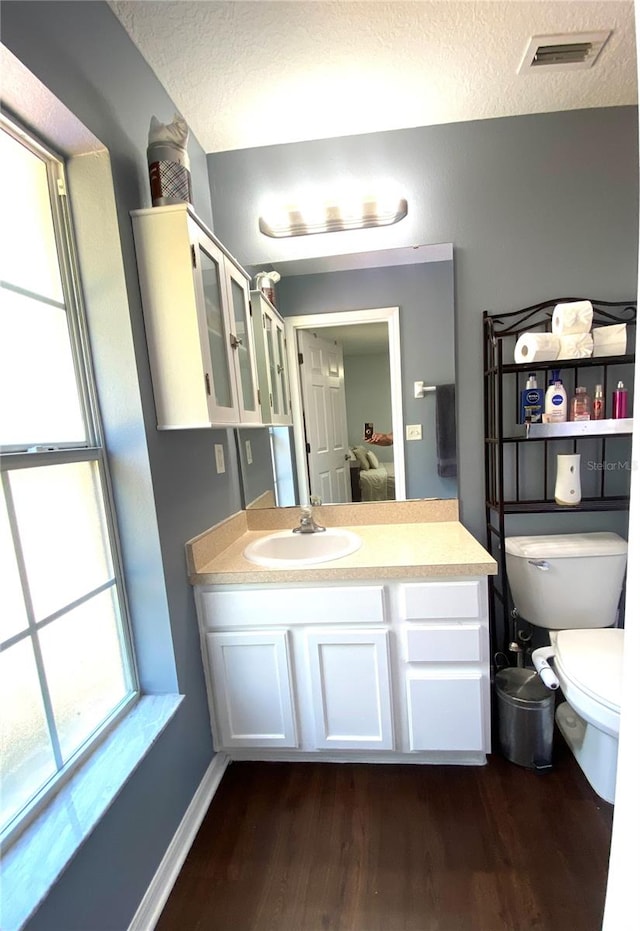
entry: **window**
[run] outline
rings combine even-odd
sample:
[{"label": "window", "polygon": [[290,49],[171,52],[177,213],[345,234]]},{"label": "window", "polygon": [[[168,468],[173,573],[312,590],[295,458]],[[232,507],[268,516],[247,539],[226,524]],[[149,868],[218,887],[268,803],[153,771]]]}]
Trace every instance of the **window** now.
[{"label": "window", "polygon": [[0,124],[0,158],[5,178],[1,216],[0,279],[0,434],[2,494],[0,498],[0,700],[2,719],[0,829],[8,838],[76,766],[138,696],[110,497],[108,470],[96,400],[76,266],[62,161],[17,127],[3,120]]}]

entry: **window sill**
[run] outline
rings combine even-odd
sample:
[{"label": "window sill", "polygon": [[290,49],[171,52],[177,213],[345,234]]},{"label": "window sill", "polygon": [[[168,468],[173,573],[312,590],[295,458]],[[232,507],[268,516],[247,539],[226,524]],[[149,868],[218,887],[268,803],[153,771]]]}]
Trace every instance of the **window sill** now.
[{"label": "window sill", "polygon": [[184,696],[172,694],[143,696],[125,718],[53,799],[47,807],[2,856],[1,873],[3,891],[0,924],[2,928],[15,929],[22,927],[45,897],[49,890],[110,806],[134,771],[177,711]]}]

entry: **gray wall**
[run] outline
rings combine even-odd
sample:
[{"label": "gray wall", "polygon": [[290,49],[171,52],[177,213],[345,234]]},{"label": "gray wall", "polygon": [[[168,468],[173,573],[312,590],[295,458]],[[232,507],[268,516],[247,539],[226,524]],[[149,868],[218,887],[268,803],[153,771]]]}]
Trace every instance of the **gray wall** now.
[{"label": "gray wall", "polygon": [[[155,513],[142,508],[118,515],[128,537],[136,537],[138,550],[126,553],[125,573],[133,591],[147,590],[151,603],[159,591],[167,595],[157,600],[169,614],[168,649],[173,652],[178,689],[186,696],[178,712],[31,921],[29,931],[118,931],[127,927],[213,755],[192,589],[187,585],[184,542],[240,507],[239,488],[231,431],[158,433],[156,427],[129,211],[150,204],[146,157],[147,135],[151,114],[167,122],[176,108],[104,2],[2,3],[2,42],[109,148],[129,302],[125,325],[110,332],[113,359],[133,348],[144,422],[140,421],[140,404],[122,407],[118,441],[119,468],[126,469],[127,446],[141,433],[148,452],[147,466],[130,459],[128,471],[147,470],[137,477],[155,504]],[[212,219],[205,154],[195,139],[190,139],[190,150],[195,207],[206,222]],[[153,623],[134,631],[138,647],[154,663]],[[214,445],[223,442],[229,470],[222,476],[215,475]],[[156,638],[165,634],[165,618],[158,616]],[[145,548],[159,550],[155,559],[148,558]],[[134,617],[145,608],[134,603]]]},{"label": "gray wall", "polygon": [[[275,496],[274,479],[269,432],[268,428],[248,428],[235,430],[238,447],[238,454],[242,491],[243,506],[247,507],[266,492],[271,491]],[[249,464],[246,445],[247,441],[250,445],[252,460]]]},{"label": "gray wall", "polygon": [[414,399],[413,382],[418,379],[434,385],[451,383],[455,369],[454,340],[453,268],[451,261],[428,263],[285,277],[278,283],[278,307],[283,316],[318,314],[361,309],[399,306],[403,408],[405,423],[423,425],[423,441],[406,441],[403,437],[405,457],[406,493],[408,498],[440,497],[445,498],[457,497],[457,484],[454,479],[438,477],[436,468],[435,397],[431,394],[420,400]]},{"label": "gray wall", "polygon": [[[373,354],[344,355],[344,367],[348,433],[350,446],[362,445],[364,422],[373,422],[375,432],[387,433],[392,431],[389,356],[388,352],[378,352]],[[380,461],[393,462],[393,448],[371,447]]]},{"label": "gray wall", "polygon": [[[581,296],[622,301],[636,296],[638,220],[638,187],[637,108],[627,107],[566,112],[420,128],[208,155],[217,232],[242,262],[257,264],[287,259],[442,242],[454,243],[460,497],[463,523],[484,541],[482,442],[482,310],[505,311],[559,296]],[[347,178],[370,180],[389,176],[406,192],[409,205],[408,217],[392,228],[273,241],[259,235],[257,221],[264,193],[287,200],[307,177],[320,187]]]}]

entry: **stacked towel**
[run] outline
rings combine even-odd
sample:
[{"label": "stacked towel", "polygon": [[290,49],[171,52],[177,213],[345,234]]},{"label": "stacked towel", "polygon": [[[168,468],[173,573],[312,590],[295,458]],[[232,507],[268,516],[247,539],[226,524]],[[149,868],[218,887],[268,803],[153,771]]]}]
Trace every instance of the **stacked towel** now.
[{"label": "stacked towel", "polygon": [[554,310],[552,318],[552,333],[560,337],[587,333],[591,330],[593,316],[593,306],[589,300],[557,304]]},{"label": "stacked towel", "polygon": [[551,361],[556,359],[560,350],[560,337],[546,332],[525,332],[518,338],[514,352],[514,363],[527,363]]},{"label": "stacked towel", "polygon": [[622,323],[594,328],[592,332],[593,338],[593,355],[597,357],[613,355],[623,355],[626,353],[627,345],[626,324]]},{"label": "stacked towel", "polygon": [[560,337],[560,347],[557,358],[559,359],[572,359],[587,358],[592,355],[594,342],[592,335],[587,332],[568,335]]},{"label": "stacked towel", "polygon": [[624,355],[627,349],[626,324],[617,324],[592,328],[593,318],[593,304],[587,300],[560,303],[555,306],[552,317],[552,332],[528,332],[521,334],[516,343],[514,351],[514,363],[519,364],[586,358],[619,355]]}]

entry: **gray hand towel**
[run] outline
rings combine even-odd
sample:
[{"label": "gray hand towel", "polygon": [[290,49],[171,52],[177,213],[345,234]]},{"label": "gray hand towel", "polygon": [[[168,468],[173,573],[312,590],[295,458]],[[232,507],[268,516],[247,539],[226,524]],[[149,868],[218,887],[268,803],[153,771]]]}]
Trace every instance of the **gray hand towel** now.
[{"label": "gray hand towel", "polygon": [[437,469],[439,477],[457,477],[457,455],[456,432],[455,399],[455,384],[436,386],[436,432],[437,454]]}]

